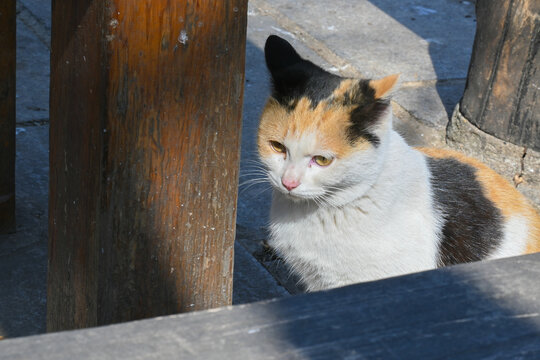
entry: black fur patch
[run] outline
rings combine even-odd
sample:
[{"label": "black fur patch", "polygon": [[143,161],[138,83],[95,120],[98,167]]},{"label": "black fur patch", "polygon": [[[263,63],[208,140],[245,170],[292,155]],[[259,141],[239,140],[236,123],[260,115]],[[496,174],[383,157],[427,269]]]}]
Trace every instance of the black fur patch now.
[{"label": "black fur patch", "polygon": [[327,72],[311,62],[300,57],[292,45],[285,40],[272,34],[267,40],[265,46],[265,52],[266,64],[272,76],[273,90],[272,96],[283,106],[292,110],[300,98],[306,97],[311,100],[311,105],[314,109],[320,101],[329,97],[332,93],[339,85],[343,79],[338,76]]},{"label": "black fur patch", "polygon": [[499,209],[495,207],[491,201],[487,199],[480,184],[476,178],[474,168],[453,158],[446,158],[440,159],[427,157],[428,165],[431,172],[431,183],[434,194],[434,204],[436,209],[442,211],[445,220],[442,230],[442,238],[439,247],[438,265],[443,266],[466,262],[477,261],[485,258],[501,243],[503,235],[502,227],[503,219]]},{"label": "black fur patch", "polygon": [[380,118],[388,109],[390,105],[389,101],[386,99],[375,99],[375,90],[369,86],[369,81],[363,80],[359,82],[359,89],[355,92],[357,98],[345,99],[345,104],[349,103],[357,105],[351,113],[351,121],[352,125],[348,128],[347,136],[350,143],[353,144],[360,138],[365,138],[375,147],[380,144],[380,139],[370,131],[372,126],[374,126]]}]

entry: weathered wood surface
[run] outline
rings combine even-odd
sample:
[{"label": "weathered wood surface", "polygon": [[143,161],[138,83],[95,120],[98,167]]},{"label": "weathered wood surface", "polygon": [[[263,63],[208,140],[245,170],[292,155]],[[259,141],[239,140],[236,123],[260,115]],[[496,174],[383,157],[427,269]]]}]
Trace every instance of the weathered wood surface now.
[{"label": "weathered wood surface", "polygon": [[10,340],[0,341],[0,357],[12,359],[168,359],[172,358],[193,359],[362,359],[536,359],[540,358],[540,254],[480,263],[466,264],[318,293],[296,296],[277,300],[180,315],[91,329]]},{"label": "weathered wood surface", "polygon": [[477,0],[476,6],[477,20],[477,29],[465,92],[461,104],[461,111],[466,118],[482,130],[501,139],[540,151],[540,0]]},{"label": "weathered wood surface", "polygon": [[0,234],[7,233],[15,231],[15,126],[16,120],[15,116],[16,70],[16,0],[4,0],[0,2]]},{"label": "weathered wood surface", "polygon": [[86,327],[161,315],[209,308],[230,304],[232,296],[232,275],[244,69],[247,0],[208,1],[128,0],[52,1],[52,24],[50,158],[49,257],[47,325],[49,331]]}]

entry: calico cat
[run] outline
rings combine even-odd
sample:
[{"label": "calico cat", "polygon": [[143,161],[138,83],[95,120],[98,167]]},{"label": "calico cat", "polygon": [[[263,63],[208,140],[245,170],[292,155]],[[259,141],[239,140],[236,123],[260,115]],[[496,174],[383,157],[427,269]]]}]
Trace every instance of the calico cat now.
[{"label": "calico cat", "polygon": [[377,80],[343,78],[328,72],[301,57],[286,40],[270,35],[265,46],[266,63],[272,77],[273,91],[263,110],[258,131],[258,151],[274,190],[271,209],[269,244],[299,278],[308,292],[430,269],[452,264],[517,255],[540,251],[540,217],[515,188],[482,163],[452,151],[410,147],[392,127],[392,111],[387,95],[398,80],[396,74]]}]

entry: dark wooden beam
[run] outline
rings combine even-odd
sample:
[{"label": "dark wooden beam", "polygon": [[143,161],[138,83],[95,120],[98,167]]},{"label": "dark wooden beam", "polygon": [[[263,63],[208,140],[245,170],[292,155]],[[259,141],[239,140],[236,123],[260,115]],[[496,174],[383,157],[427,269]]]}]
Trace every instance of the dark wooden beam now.
[{"label": "dark wooden beam", "polygon": [[235,229],[247,11],[247,0],[208,1],[128,0],[90,0],[68,1],[52,0],[52,25],[50,158],[49,259],[47,326],[49,331],[85,327],[215,307],[230,304],[232,295],[233,244]]},{"label": "dark wooden beam", "polygon": [[482,130],[501,139],[540,151],[540,17],[540,2],[536,0],[477,0],[476,6],[477,20],[477,29],[465,92],[461,104],[461,111],[466,118]]},{"label": "dark wooden beam", "polygon": [[2,0],[0,4],[0,125],[0,234],[14,232],[15,230],[15,126],[16,120],[15,111],[16,77],[16,0]]}]

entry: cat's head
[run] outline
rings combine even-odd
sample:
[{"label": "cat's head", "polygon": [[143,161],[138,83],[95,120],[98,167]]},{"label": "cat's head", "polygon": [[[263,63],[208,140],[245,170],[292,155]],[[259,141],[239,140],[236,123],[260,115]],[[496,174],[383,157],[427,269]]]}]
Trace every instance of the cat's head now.
[{"label": "cat's head", "polygon": [[[389,100],[384,97],[395,84],[398,76],[394,75],[378,80],[348,79],[329,73],[311,62],[300,57],[293,47],[285,40],[273,35],[267,39],[265,47],[266,63],[271,75],[273,87],[272,94],[266,104],[261,117],[258,135],[258,147],[260,158],[267,168],[270,181],[275,188],[293,199],[331,200],[336,197],[349,196],[347,190],[358,185],[368,187],[376,180],[384,150],[386,136],[391,126],[391,110]],[[333,203],[342,203],[344,199],[338,199]]]}]

